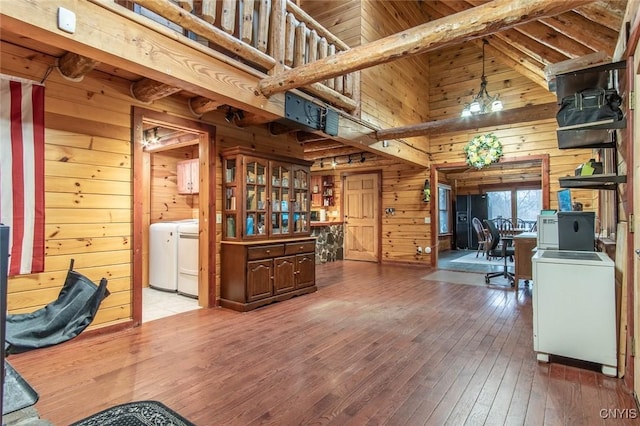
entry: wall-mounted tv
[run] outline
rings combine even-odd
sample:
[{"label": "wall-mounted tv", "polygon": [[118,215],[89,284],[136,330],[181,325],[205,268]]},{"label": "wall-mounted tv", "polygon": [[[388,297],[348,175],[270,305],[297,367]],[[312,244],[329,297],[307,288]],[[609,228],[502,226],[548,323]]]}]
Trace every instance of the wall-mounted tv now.
[{"label": "wall-mounted tv", "polygon": [[567,211],[572,211],[572,203],[571,192],[569,188],[565,189],[562,189],[557,192],[558,202],[558,210],[562,212]]}]

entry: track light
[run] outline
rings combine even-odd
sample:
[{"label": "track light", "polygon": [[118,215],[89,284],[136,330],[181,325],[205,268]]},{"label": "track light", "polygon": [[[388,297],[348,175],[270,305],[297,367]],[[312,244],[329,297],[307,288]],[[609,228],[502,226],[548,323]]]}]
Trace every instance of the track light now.
[{"label": "track light", "polygon": [[364,153],[361,153],[360,163],[361,161],[361,163],[365,162],[366,158],[365,159]]},{"label": "track light", "polygon": [[231,107],[228,107],[227,113],[225,115],[225,120],[230,123],[232,122],[234,117],[234,113]]},{"label": "track light", "polygon": [[352,160],[351,155],[351,154],[348,155],[348,159],[347,164],[352,164]]},{"label": "track light", "polygon": [[337,165],[336,157],[334,157],[331,164],[334,169]]},{"label": "track light", "polygon": [[320,167],[323,168],[324,168],[324,159],[321,159],[320,163]]},{"label": "track light", "polygon": [[383,140],[382,143],[383,148],[385,148],[389,147],[389,141],[387,140]]}]

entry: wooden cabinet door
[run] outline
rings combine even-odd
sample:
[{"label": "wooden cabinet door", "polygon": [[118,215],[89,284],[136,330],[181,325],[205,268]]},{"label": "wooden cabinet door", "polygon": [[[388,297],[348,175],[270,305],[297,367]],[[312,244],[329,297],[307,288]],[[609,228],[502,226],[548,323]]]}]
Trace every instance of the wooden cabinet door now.
[{"label": "wooden cabinet door", "polygon": [[195,194],[199,192],[199,159],[192,159],[178,162],[177,165],[177,189],[179,194]]},{"label": "wooden cabinet door", "polygon": [[287,256],[274,259],[274,294],[281,294],[293,290],[295,287],[295,256]]},{"label": "wooden cabinet door", "polygon": [[296,288],[301,288],[310,286],[315,284],[315,253],[306,253],[308,254],[296,255]]},{"label": "wooden cabinet door", "polygon": [[272,296],[273,265],[273,261],[269,258],[268,260],[252,261],[247,263],[247,302],[250,302]]}]

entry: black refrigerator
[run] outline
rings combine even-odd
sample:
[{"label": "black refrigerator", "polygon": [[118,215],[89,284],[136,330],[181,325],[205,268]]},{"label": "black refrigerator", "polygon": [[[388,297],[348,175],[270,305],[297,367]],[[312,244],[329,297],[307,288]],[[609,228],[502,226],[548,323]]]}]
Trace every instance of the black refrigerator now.
[{"label": "black refrigerator", "polygon": [[455,231],[456,237],[456,249],[477,249],[478,245],[478,239],[472,225],[472,221],[473,217],[477,217],[482,222],[487,219],[488,209],[488,202],[486,194],[481,194],[477,195],[460,195],[456,196],[456,204],[455,208],[456,214],[456,227]]}]

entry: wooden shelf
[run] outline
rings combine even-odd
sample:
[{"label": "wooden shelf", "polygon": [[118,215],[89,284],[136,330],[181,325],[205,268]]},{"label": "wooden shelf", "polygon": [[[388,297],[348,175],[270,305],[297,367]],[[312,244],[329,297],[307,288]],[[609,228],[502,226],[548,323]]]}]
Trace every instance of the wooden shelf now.
[{"label": "wooden shelf", "polygon": [[581,130],[611,129],[619,129],[626,128],[626,117],[621,120],[615,120],[611,119],[603,120],[592,122],[573,125],[569,126],[559,127],[556,131]]},{"label": "wooden shelf", "polygon": [[616,189],[618,183],[626,183],[626,176],[613,174],[597,174],[599,175],[583,176],[579,176],[559,177],[560,188],[570,188],[593,189]]}]

